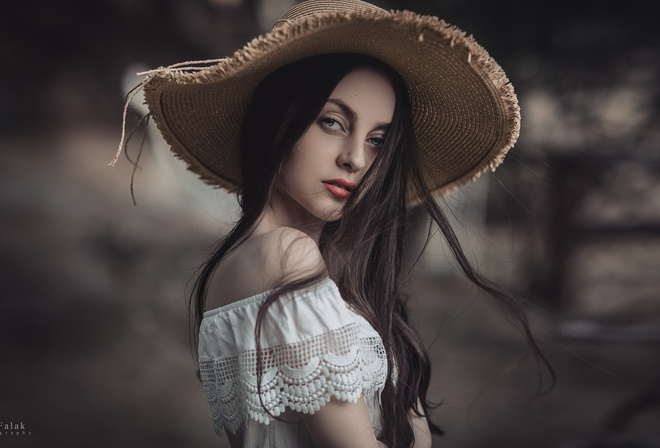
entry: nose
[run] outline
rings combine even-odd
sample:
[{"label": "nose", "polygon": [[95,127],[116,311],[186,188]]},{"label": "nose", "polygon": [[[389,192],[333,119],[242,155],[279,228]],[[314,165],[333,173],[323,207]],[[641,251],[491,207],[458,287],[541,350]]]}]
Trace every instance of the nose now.
[{"label": "nose", "polygon": [[350,138],[345,141],[341,151],[337,159],[337,163],[339,166],[352,172],[357,172],[363,169],[366,165],[365,150],[362,140],[357,138]]}]

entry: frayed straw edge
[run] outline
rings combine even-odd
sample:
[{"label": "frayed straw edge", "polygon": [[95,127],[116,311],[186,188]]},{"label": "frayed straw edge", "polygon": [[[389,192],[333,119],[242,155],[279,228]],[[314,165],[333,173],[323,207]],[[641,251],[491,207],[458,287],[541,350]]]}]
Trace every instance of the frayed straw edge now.
[{"label": "frayed straw edge", "polygon": [[[158,113],[161,110],[152,110],[152,117],[157,129],[171,148],[172,152],[177,159],[181,160],[186,164],[186,168],[197,175],[204,183],[216,188],[223,188],[232,193],[236,192],[240,190],[240,186],[226,180],[216,175],[183,147],[171,132],[163,132],[169,128],[161,122],[162,114]],[[149,86],[145,86],[145,100],[154,91]]]}]

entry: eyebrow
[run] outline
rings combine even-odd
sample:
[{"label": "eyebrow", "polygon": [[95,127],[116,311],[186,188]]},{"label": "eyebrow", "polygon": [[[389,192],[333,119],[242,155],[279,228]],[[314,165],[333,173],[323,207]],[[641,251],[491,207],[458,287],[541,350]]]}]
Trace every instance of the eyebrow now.
[{"label": "eyebrow", "polygon": [[[332,98],[326,102],[332,103],[338,106],[349,118],[351,122],[357,122],[359,118],[357,113],[353,109],[340,99]],[[382,122],[378,122],[372,130],[389,130],[391,123]]]}]

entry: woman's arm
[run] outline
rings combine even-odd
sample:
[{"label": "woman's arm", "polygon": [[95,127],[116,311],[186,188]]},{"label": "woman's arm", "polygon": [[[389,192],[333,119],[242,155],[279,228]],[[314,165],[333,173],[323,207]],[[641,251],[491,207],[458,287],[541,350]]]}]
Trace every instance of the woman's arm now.
[{"label": "woman's arm", "polygon": [[[377,441],[364,399],[360,397],[357,403],[345,402],[334,399],[313,415],[303,415],[303,420],[316,446],[320,448],[363,448],[388,448],[382,443]],[[429,427],[425,417],[420,417],[411,410],[409,415],[415,438],[414,448],[430,448],[432,444],[432,439]],[[422,409],[421,405],[418,401],[418,408]]]},{"label": "woman's arm", "polygon": [[363,396],[355,403],[333,399],[313,415],[301,415],[316,447],[323,448],[388,448],[382,443],[377,441]]},{"label": "woman's arm", "polygon": [[[432,445],[432,439],[430,431],[426,417],[421,417],[416,414],[411,409],[409,416],[412,426],[414,434],[415,441],[414,446],[416,448],[430,448]],[[421,402],[418,399],[418,409],[422,410]]]}]

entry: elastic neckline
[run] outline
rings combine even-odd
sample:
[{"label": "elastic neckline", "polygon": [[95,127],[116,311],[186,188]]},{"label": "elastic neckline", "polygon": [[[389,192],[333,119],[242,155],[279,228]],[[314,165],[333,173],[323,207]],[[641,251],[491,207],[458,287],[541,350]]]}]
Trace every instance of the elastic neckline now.
[{"label": "elastic neckline", "polygon": [[[252,296],[233,302],[229,304],[206,311],[202,314],[204,319],[239,308],[245,307],[256,302],[264,301],[275,289],[271,289]],[[333,281],[329,278],[325,278],[325,279],[311,285],[304,289],[293,291],[294,294],[312,289],[322,288],[327,289],[331,285],[335,285]]]}]

